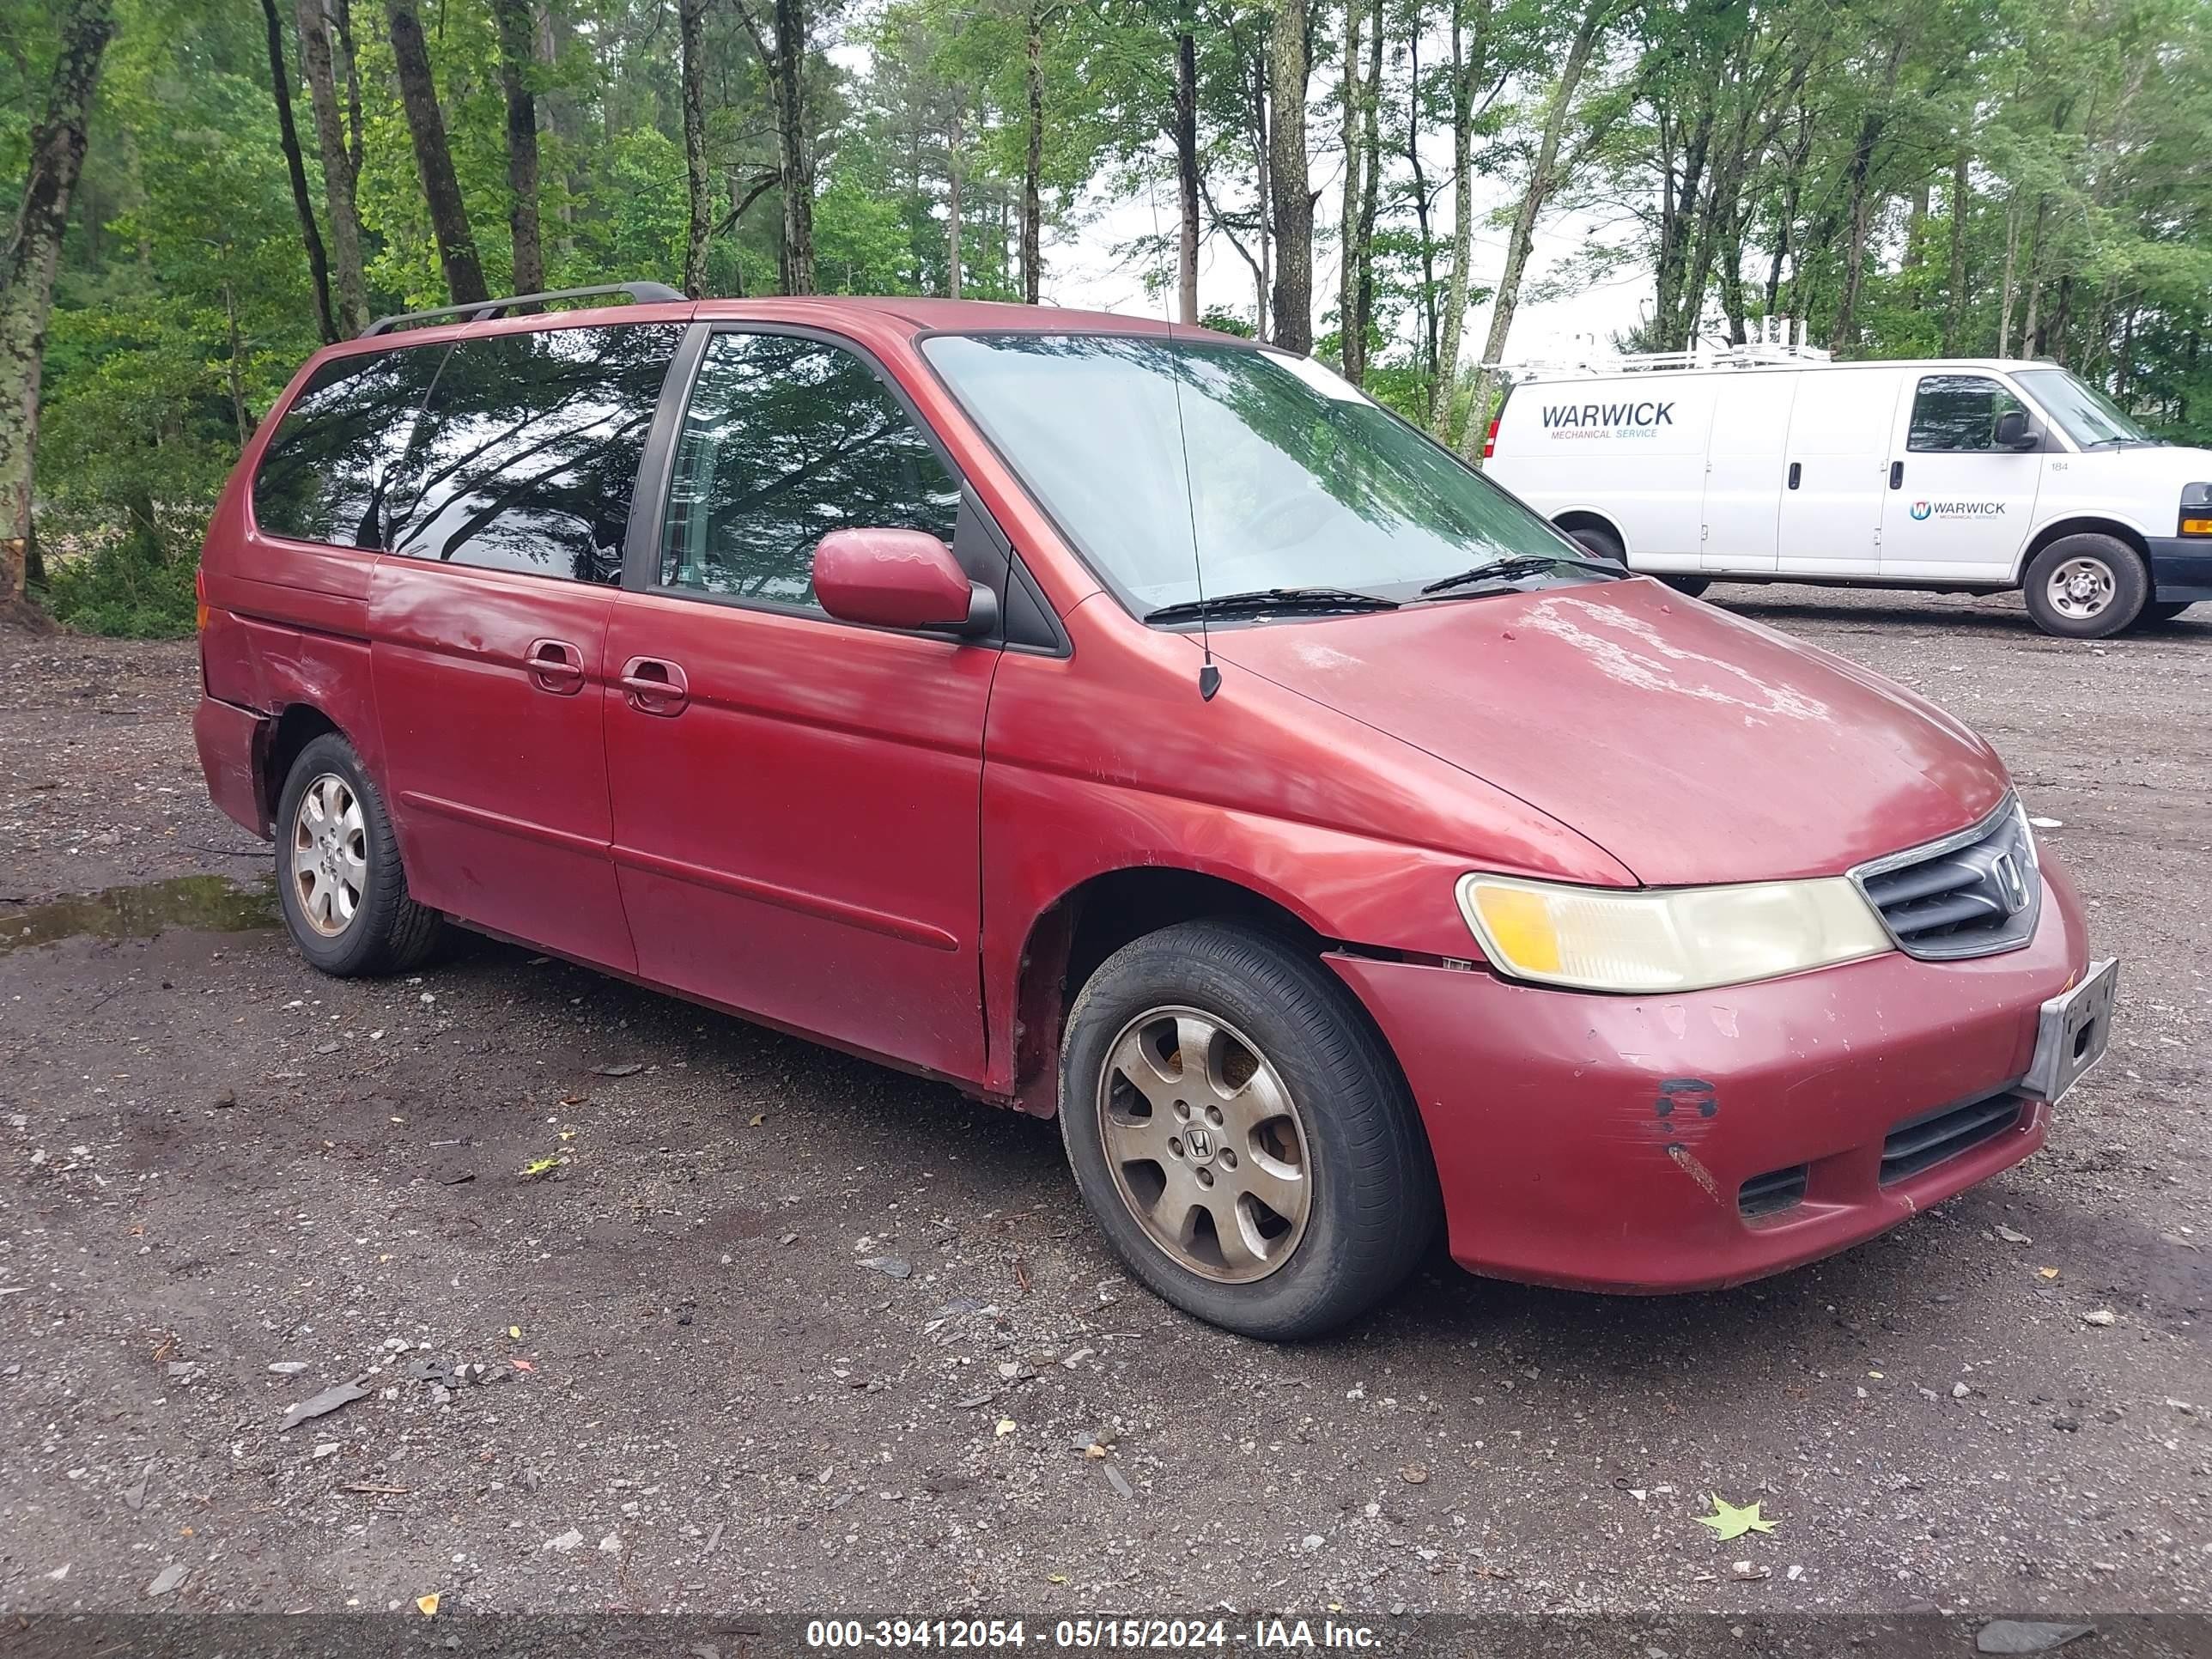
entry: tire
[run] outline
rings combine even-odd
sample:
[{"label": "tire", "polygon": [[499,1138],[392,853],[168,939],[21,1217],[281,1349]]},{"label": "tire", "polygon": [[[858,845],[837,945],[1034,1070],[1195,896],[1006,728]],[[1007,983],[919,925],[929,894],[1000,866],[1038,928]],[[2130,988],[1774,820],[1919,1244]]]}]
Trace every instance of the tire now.
[{"label": "tire", "polygon": [[2100,639],[2111,637],[2134,624],[2151,599],[2149,574],[2140,556],[2118,538],[2094,532],[2061,537],[2040,551],[2029,563],[2023,578],[2023,596],[2029,616],[2042,632],[2062,638]]},{"label": "tire", "polygon": [[2154,601],[2145,605],[2136,618],[2136,628],[2148,628],[2160,626],[2174,620],[2188,610],[2193,601]]},{"label": "tire", "polygon": [[291,765],[280,796],[276,821],[278,902],[292,939],[312,966],[335,977],[371,976],[406,972],[423,963],[438,945],[445,926],[441,915],[412,901],[387,811],[379,789],[348,741],[327,732],[307,744]]},{"label": "tire", "polygon": [[1668,575],[1659,578],[1662,582],[1675,592],[1689,598],[1697,598],[1704,594],[1711,584],[1709,579],[1690,576]]},{"label": "tire", "polygon": [[1617,536],[1605,529],[1592,526],[1577,526],[1563,532],[1593,556],[1626,568],[1626,563],[1624,546]]},{"label": "tire", "polygon": [[[1069,1161],[1084,1201],[1133,1275],[1170,1304],[1206,1322],[1250,1337],[1287,1341],[1318,1335],[1368,1310],[1398,1286],[1424,1255],[1441,1209],[1426,1140],[1396,1065],[1351,994],[1310,956],[1268,933],[1230,921],[1179,923],[1124,945],[1094,972],[1073,1003],[1062,1048],[1060,1121]],[[1182,1064],[1186,1036],[1205,1042],[1210,1060],[1195,1091]],[[1148,1078],[1150,1097],[1127,1081],[1133,1072]],[[1186,1243],[1164,1242],[1179,1218]]]}]

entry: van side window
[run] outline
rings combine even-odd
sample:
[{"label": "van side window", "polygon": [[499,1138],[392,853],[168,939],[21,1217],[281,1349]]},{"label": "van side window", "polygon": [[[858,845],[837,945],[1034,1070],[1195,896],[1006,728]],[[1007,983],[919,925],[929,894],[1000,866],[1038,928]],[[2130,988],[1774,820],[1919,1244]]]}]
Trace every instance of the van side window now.
[{"label": "van side window", "polygon": [[420,437],[393,490],[390,549],[409,556],[605,584],[620,581],[629,513],[638,470],[665,372],[682,335],[680,324],[632,324],[551,329],[464,340],[455,347],[423,410]]},{"label": "van side window", "polygon": [[449,351],[442,343],[335,357],[317,369],[288,410],[263,456],[251,490],[257,527],[271,535],[333,545],[374,549],[383,546],[388,485],[409,449],[419,410]]},{"label": "van side window", "polygon": [[811,583],[812,551],[823,536],[839,528],[913,528],[954,541],[960,484],[893,393],[855,353],[820,340],[775,334],[720,333],[709,341],[678,436],[664,534],[659,580],[665,586],[816,609]]},{"label": "van side window", "polygon": [[2001,415],[2024,407],[2008,390],[1994,380],[1974,374],[1942,374],[1921,377],[1915,394],[1907,447],[1910,452],[1979,452],[1995,449],[1994,429]]}]

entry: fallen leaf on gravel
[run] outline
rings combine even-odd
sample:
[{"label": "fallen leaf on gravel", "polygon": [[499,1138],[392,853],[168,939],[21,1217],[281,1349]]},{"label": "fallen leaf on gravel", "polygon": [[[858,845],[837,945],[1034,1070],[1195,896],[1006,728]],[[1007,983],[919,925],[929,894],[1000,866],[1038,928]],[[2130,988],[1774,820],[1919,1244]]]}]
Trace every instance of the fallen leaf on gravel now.
[{"label": "fallen leaf on gravel", "polygon": [[1054,1573],[1048,1575],[1048,1582],[1056,1585],[1064,1584],[1069,1582],[1067,1575],[1061,1573]]},{"label": "fallen leaf on gravel", "polygon": [[1012,1435],[1016,1431],[1018,1425],[1010,1418],[1001,1418],[996,1424],[994,1433],[999,1437],[1005,1437]]},{"label": "fallen leaf on gravel", "polygon": [[421,1613],[426,1617],[434,1617],[439,1608],[441,1595],[435,1592],[416,1598],[416,1604]]},{"label": "fallen leaf on gravel", "polygon": [[2059,1275],[2060,1270],[2055,1267],[2045,1267],[2039,1269],[2039,1276],[2045,1279],[2056,1279]]},{"label": "fallen leaf on gravel", "polygon": [[2084,1312],[2081,1316],[2085,1323],[2097,1327],[2103,1328],[2113,1326],[2117,1322],[2117,1316],[2112,1310],[2100,1309]]},{"label": "fallen leaf on gravel", "polygon": [[748,1127],[761,1127],[764,1124],[766,1114],[763,1113],[756,1113],[750,1116],[748,1121]]},{"label": "fallen leaf on gravel", "polygon": [[2033,1242],[2032,1237],[2000,1223],[1993,1228],[1996,1237],[2006,1243],[2019,1244],[2030,1244]]},{"label": "fallen leaf on gravel", "polygon": [[521,1178],[528,1180],[539,1180],[562,1167],[562,1159],[556,1156],[546,1156],[533,1159],[526,1164],[520,1172]]},{"label": "fallen leaf on gravel", "polygon": [[1731,1540],[1749,1532],[1772,1532],[1776,1524],[1762,1518],[1759,1501],[1739,1509],[1713,1494],[1708,1499],[1716,1513],[1695,1517],[1700,1523],[1708,1526],[1720,1540]]},{"label": "fallen leaf on gravel", "polygon": [[520,1340],[522,1334],[519,1326],[512,1325],[507,1328],[507,1334],[511,1340]]},{"label": "fallen leaf on gravel", "polygon": [[2048,1652],[2094,1632],[2093,1625],[2000,1620],[1988,1622],[1977,1636],[1977,1651],[1986,1654],[2014,1655]]},{"label": "fallen leaf on gravel", "polygon": [[1107,1449],[1103,1445],[1093,1441],[1084,1448],[1084,1455],[1087,1460],[1103,1460],[1109,1455]]},{"label": "fallen leaf on gravel", "polygon": [[1417,1464],[1409,1464],[1401,1468],[1400,1474],[1402,1480],[1410,1485],[1425,1484],[1430,1477],[1429,1470],[1425,1467]]},{"label": "fallen leaf on gravel", "polygon": [[335,1385],[306,1401],[291,1406],[280,1425],[279,1432],[286,1431],[307,1420],[327,1414],[356,1401],[368,1397],[371,1391],[356,1381]]},{"label": "fallen leaf on gravel", "polygon": [[623,1078],[634,1075],[644,1070],[642,1062],[632,1060],[599,1066],[591,1068],[595,1074],[612,1078]]}]

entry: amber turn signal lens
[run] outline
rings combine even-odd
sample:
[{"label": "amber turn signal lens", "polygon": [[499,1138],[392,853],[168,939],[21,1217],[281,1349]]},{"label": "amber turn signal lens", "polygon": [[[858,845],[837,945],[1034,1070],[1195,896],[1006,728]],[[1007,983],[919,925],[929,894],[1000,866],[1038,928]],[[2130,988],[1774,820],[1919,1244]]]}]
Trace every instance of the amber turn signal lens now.
[{"label": "amber turn signal lens", "polygon": [[2180,521],[2179,533],[2185,536],[2212,536],[2212,518],[2185,518]]}]

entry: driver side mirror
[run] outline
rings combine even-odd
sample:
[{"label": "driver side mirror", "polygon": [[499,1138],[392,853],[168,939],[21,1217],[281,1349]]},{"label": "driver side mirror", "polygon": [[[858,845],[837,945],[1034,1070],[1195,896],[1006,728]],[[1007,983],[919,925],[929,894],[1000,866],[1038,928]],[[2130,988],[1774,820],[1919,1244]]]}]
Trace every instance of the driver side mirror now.
[{"label": "driver side mirror", "polygon": [[968,638],[988,635],[997,629],[999,616],[996,597],[988,585],[970,580],[945,543],[927,532],[907,529],[851,528],[832,532],[817,543],[811,565],[815,596],[830,616],[846,622],[898,629],[954,629]]},{"label": "driver side mirror", "polygon": [[2039,440],[2030,417],[2024,410],[2014,409],[2007,410],[1998,417],[1994,429],[1993,446],[1996,449],[2022,452],[2036,448]]}]

